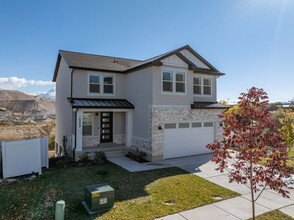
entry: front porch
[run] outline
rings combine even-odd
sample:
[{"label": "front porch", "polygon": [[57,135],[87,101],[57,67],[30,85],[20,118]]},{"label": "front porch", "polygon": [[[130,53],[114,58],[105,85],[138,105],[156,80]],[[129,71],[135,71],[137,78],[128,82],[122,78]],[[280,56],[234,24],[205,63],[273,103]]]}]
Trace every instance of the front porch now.
[{"label": "front porch", "polygon": [[133,115],[133,106],[125,100],[99,100],[95,99],[87,100],[82,100],[78,99],[73,101],[74,121],[75,121],[74,126],[73,143],[74,149],[77,155],[83,152],[89,152],[102,151],[110,156],[114,154],[119,155],[124,155],[126,147],[131,147]]}]

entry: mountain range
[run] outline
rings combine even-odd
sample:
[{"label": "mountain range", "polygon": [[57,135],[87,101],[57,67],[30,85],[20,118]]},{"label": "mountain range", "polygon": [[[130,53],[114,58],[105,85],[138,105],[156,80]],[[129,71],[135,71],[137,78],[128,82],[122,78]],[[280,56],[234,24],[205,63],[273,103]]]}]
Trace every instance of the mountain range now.
[{"label": "mountain range", "polygon": [[53,89],[50,94],[48,90],[47,94],[37,95],[35,96],[26,94],[22,92],[15,90],[6,90],[0,89],[0,108],[5,109],[11,113],[15,113],[25,115],[50,115],[55,114],[55,100],[51,98],[51,96],[54,91]]}]

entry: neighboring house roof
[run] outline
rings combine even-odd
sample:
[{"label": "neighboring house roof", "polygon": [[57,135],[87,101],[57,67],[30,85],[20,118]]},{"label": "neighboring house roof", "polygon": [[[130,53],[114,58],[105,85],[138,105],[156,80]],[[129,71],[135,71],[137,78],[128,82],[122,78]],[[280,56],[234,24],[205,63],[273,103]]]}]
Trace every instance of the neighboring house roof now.
[{"label": "neighboring house roof", "polygon": [[220,103],[214,102],[193,102],[195,103],[191,104],[191,108],[194,109],[228,109],[229,107]]},{"label": "neighboring house roof", "polygon": [[125,99],[93,99],[85,98],[87,99],[81,98],[69,98],[70,103],[71,103],[73,108],[117,108],[130,109],[134,109],[134,105]]},{"label": "neighboring house roof", "polygon": [[[60,50],[58,56],[55,69],[53,78],[53,82],[55,82],[57,77],[60,62],[62,57],[64,59],[70,68],[101,71],[120,73],[126,73],[145,68],[151,66],[159,66],[163,64],[160,61],[166,58],[175,54],[181,59],[188,64],[190,70],[193,70],[194,72],[215,75],[224,75],[224,73],[221,73],[207,61],[202,57],[188,45],[176,49],[152,58],[143,61],[131,59],[98,55],[88,54],[68,51]],[[202,68],[198,67],[183,55],[179,52],[185,49],[187,50],[203,63],[209,68]]]}]

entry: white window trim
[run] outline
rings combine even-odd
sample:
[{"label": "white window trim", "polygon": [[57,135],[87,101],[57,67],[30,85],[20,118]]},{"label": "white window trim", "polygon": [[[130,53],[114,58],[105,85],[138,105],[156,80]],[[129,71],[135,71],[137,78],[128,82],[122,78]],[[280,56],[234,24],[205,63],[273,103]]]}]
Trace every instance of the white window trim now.
[{"label": "white window trim", "polygon": [[[211,76],[207,76],[193,75],[193,96],[202,97],[212,97],[213,90],[212,83],[212,78]],[[201,86],[200,84],[201,88],[201,94],[194,94],[194,76],[196,79],[196,77],[200,78]],[[211,94],[209,95],[204,94],[204,79],[209,79],[210,81]]]},{"label": "white window trim", "polygon": [[[161,94],[170,95],[187,95],[187,73],[186,71],[176,70],[171,70],[163,69],[161,72]],[[163,72],[172,72],[173,76],[172,79],[173,77],[172,83],[173,87],[173,91],[171,92],[163,91],[163,81],[164,83],[163,76]],[[185,87],[185,92],[176,92],[176,73],[184,73],[185,83],[184,81]]]},{"label": "white window trim", "polygon": [[[92,127],[91,132],[92,130],[91,135],[83,135],[83,133],[82,134],[83,137],[93,137],[94,135],[94,118],[92,113],[83,113],[83,117],[85,115],[90,115],[91,117],[91,125]],[[84,124],[82,124],[82,132],[83,132],[83,128]]]},{"label": "white window trim", "polygon": [[[92,73],[88,73],[87,91],[87,95],[90,96],[115,96],[115,75],[113,74],[108,74]],[[90,76],[99,76],[100,78],[100,84],[99,82],[100,88],[100,93],[91,93],[90,90]],[[113,77],[113,94],[105,93],[104,92],[104,77]]]}]

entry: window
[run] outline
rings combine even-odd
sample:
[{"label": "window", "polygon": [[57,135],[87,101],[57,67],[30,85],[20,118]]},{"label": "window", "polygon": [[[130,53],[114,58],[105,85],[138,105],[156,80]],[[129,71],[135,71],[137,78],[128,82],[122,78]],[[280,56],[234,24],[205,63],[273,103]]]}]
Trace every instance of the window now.
[{"label": "window", "polygon": [[164,71],[163,73],[163,77],[162,79],[163,81],[162,84],[163,82],[162,87],[164,92],[173,92],[173,72],[169,71]]},{"label": "window", "polygon": [[181,72],[177,72],[176,75],[176,92],[186,93],[185,92],[185,73]]},{"label": "window", "polygon": [[90,75],[89,78],[89,93],[92,94],[100,94],[109,95],[114,94],[114,76],[100,75]]},{"label": "window", "polygon": [[204,122],[204,127],[213,127],[213,122]]},{"label": "window", "polygon": [[99,95],[100,91],[100,76],[96,75],[90,75],[89,86],[90,93],[98,93]]},{"label": "window", "polygon": [[92,136],[92,114],[83,114],[83,136]]},{"label": "window", "polygon": [[104,76],[104,94],[113,94],[113,89],[114,85],[113,80],[113,76]]},{"label": "window", "polygon": [[176,123],[167,123],[169,124],[165,124],[164,127],[165,129],[169,129],[176,128]]},{"label": "window", "polygon": [[193,93],[199,95],[201,95],[201,78],[199,77],[194,77],[193,80]]},{"label": "window", "polygon": [[192,126],[193,128],[202,127],[202,123],[200,122],[195,122],[191,124],[193,125]]},{"label": "window", "polygon": [[185,93],[186,87],[186,85],[185,72],[179,72],[167,71],[163,71],[162,74],[162,90],[163,92],[176,93]]},{"label": "window", "polygon": [[206,95],[211,95],[211,78],[203,78],[203,94]]},{"label": "window", "polygon": [[189,128],[189,123],[179,123],[178,127],[179,125],[179,128]]},{"label": "window", "polygon": [[194,95],[211,95],[212,91],[211,86],[211,78],[209,77],[204,77],[197,76],[193,77],[193,91]]}]

